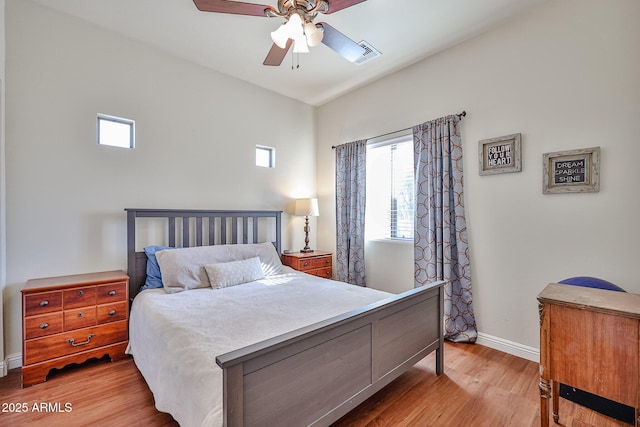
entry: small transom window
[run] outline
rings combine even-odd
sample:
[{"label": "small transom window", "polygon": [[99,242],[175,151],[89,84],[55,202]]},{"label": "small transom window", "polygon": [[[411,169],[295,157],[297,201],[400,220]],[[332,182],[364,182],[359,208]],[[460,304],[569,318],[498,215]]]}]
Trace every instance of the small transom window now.
[{"label": "small transom window", "polygon": [[275,149],[276,148],[258,145],[256,147],[256,166],[271,168],[275,168]]},{"label": "small transom window", "polygon": [[112,116],[102,114],[98,114],[97,119],[97,137],[99,145],[103,145],[134,149],[135,131],[135,123],[133,120]]}]

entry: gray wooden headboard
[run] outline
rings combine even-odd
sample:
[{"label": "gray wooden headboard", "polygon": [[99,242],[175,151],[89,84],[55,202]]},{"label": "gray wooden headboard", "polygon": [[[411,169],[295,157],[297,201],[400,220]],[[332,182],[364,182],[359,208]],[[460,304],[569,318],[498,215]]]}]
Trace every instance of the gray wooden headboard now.
[{"label": "gray wooden headboard", "polygon": [[141,286],[145,283],[147,258],[144,251],[136,252],[136,232],[137,218],[157,218],[166,219],[167,230],[166,241],[154,242],[146,242],[150,245],[164,245],[172,247],[184,247],[225,244],[262,243],[263,236],[271,236],[276,238],[273,242],[278,254],[281,255],[281,211],[225,210],[150,209],[137,209],[127,208],[127,252],[129,283],[129,294],[131,301],[137,294]]}]

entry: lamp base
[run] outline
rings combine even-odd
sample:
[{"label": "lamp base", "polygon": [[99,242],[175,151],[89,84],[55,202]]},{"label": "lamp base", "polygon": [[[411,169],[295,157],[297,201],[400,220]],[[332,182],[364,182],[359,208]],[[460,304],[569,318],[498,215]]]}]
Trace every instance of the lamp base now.
[{"label": "lamp base", "polygon": [[314,250],[313,249],[309,249],[305,248],[306,249],[301,249],[300,252],[303,253],[307,253],[314,252]]}]

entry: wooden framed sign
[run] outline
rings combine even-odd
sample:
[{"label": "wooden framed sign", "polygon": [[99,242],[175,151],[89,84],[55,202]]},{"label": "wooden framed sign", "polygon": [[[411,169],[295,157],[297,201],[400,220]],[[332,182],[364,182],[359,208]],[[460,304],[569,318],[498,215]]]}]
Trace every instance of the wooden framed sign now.
[{"label": "wooden framed sign", "polygon": [[549,153],[543,154],[543,193],[547,194],[577,192],[599,192],[599,167],[600,147],[594,147],[592,148],[582,149]]},{"label": "wooden framed sign", "polygon": [[479,141],[479,175],[488,175],[502,173],[517,172],[521,171],[521,133],[508,135]]}]

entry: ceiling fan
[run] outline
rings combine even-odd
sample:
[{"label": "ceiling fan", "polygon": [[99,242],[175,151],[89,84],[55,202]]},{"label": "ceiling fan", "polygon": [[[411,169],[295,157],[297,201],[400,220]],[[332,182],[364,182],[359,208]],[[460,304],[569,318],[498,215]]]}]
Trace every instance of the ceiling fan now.
[{"label": "ceiling fan", "polygon": [[353,62],[362,57],[367,50],[326,23],[312,23],[318,13],[329,14],[336,12],[367,0],[278,0],[277,9],[270,6],[229,0],[193,0],[197,8],[201,11],[267,17],[275,17],[284,18],[285,22],[275,31],[271,33],[273,44],[264,61],[263,65],[279,66],[293,44],[293,53],[307,53],[309,48],[322,43],[329,47],[348,60]]}]

